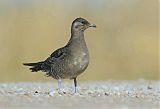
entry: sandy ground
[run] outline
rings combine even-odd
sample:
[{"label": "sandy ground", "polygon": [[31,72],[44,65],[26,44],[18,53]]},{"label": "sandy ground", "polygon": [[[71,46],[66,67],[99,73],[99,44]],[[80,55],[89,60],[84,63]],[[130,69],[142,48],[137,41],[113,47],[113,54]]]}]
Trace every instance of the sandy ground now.
[{"label": "sandy ground", "polygon": [[37,82],[39,83],[13,83],[5,84],[7,83],[0,84],[0,109],[29,109],[31,108],[46,109],[50,108],[55,109],[61,109],[65,108],[70,109],[160,109],[160,81],[153,81],[139,80],[137,81],[102,81],[84,82],[80,82],[78,89],[79,94],[73,94],[73,88],[71,83],[66,83],[64,82],[62,86],[63,88],[63,94],[58,94],[57,91],[57,85],[58,84],[49,82],[45,83]]}]

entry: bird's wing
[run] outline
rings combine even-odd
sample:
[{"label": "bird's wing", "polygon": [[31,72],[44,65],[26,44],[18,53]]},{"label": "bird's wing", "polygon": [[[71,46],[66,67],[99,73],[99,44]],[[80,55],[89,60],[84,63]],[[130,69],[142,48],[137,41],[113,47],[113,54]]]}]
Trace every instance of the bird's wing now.
[{"label": "bird's wing", "polygon": [[56,64],[56,63],[65,57],[67,53],[67,49],[66,51],[67,48],[63,47],[63,48],[58,49],[51,54],[50,57],[49,57],[45,60],[41,66],[42,67],[42,71],[45,71],[46,72],[51,70],[52,65]]},{"label": "bird's wing", "polygon": [[67,48],[65,47],[61,47],[63,48],[60,48],[53,52],[50,56],[52,59],[59,59],[64,57],[65,55],[66,57],[67,52]]},{"label": "bird's wing", "polygon": [[63,48],[59,48],[61,49],[58,49],[51,54],[50,57],[52,58],[56,58],[57,59],[65,55],[65,49]]}]

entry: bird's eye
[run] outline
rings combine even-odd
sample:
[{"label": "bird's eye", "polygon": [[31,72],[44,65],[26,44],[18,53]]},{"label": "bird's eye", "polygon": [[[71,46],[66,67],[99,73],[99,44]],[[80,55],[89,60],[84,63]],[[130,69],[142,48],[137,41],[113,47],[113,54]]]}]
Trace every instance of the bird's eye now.
[{"label": "bird's eye", "polygon": [[86,24],[86,21],[83,21],[80,23],[85,24]]},{"label": "bird's eye", "polygon": [[84,21],[80,22],[83,24],[84,24]]}]

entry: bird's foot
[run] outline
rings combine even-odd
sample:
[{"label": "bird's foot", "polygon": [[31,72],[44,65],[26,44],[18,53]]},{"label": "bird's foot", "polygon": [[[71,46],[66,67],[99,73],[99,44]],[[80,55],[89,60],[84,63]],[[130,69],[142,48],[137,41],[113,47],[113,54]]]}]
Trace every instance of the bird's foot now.
[{"label": "bird's foot", "polygon": [[71,95],[76,96],[81,96],[83,95],[79,92],[75,92]]},{"label": "bird's foot", "polygon": [[78,96],[83,95],[79,92],[78,87],[74,87],[74,91],[73,95]]},{"label": "bird's foot", "polygon": [[58,92],[59,95],[63,95],[63,92]]},{"label": "bird's foot", "polygon": [[66,94],[66,91],[65,91],[61,89],[59,90],[58,88],[58,94],[62,95]]},{"label": "bird's foot", "polygon": [[75,93],[74,91],[73,95],[77,96],[81,95],[81,94],[77,92]]}]

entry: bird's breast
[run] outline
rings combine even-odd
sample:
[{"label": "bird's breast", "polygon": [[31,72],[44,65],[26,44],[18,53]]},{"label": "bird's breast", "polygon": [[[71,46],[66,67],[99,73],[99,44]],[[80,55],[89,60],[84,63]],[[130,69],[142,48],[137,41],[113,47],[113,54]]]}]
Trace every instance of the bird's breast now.
[{"label": "bird's breast", "polygon": [[89,63],[89,55],[87,47],[83,36],[82,36],[78,38],[75,38],[70,44],[70,59],[69,57],[70,62],[69,67],[71,72],[71,76],[74,77],[75,77],[82,73],[87,67]]},{"label": "bird's breast", "polygon": [[77,68],[77,70],[82,70],[82,71],[88,66],[89,62],[89,57],[88,52],[80,52],[82,53],[77,53],[77,54],[73,59],[73,66]]}]

